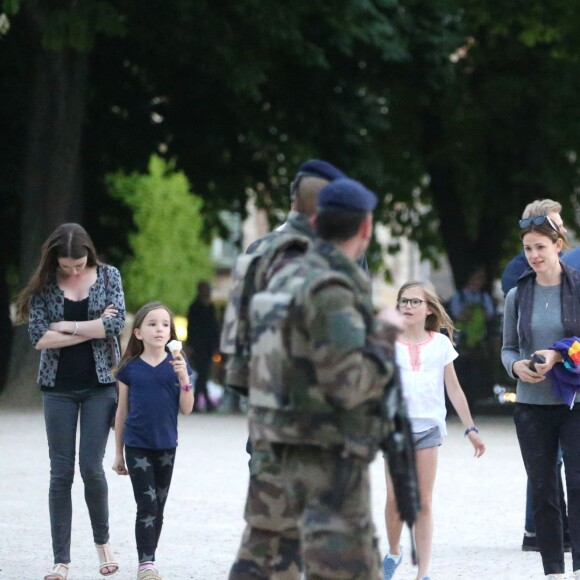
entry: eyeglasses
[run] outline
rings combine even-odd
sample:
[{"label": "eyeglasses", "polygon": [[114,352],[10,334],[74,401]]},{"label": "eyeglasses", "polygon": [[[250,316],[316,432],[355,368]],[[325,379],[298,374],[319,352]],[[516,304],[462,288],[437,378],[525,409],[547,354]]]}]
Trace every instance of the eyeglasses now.
[{"label": "eyeglasses", "polygon": [[559,233],[559,229],[554,223],[549,216],[546,215],[542,216],[537,216],[533,218],[524,218],[519,221],[519,228],[524,229],[532,225],[540,226],[547,221],[554,230]]},{"label": "eyeglasses", "polygon": [[412,298],[410,299],[406,298],[402,298],[397,301],[398,306],[402,309],[407,307],[407,305],[411,305],[409,306],[414,309],[419,307],[422,303],[426,302],[427,301],[416,298]]}]

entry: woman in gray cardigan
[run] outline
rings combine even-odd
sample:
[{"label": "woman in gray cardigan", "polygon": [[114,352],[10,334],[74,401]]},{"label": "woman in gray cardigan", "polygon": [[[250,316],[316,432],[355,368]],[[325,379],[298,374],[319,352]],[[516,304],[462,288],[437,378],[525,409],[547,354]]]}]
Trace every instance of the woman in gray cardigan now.
[{"label": "woman in gray cardigan", "polygon": [[42,247],[40,263],[27,285],[17,297],[17,322],[27,322],[32,345],[41,352],[38,382],[42,391],[51,470],[50,474],[49,505],[54,561],[54,569],[44,580],[67,580],[70,561],[72,510],[71,489],[74,476],[77,426],[80,421],[79,467],[85,488],[85,496],[99,561],[99,572],[105,576],[117,573],[118,565],[109,546],[108,489],[102,465],[116,399],[115,381],[110,372],[119,355],[116,337],[122,332],[125,319],[125,304],[120,274],[117,268],[99,263],[94,246],[87,232],[78,224],[62,224],[51,234]]},{"label": "woman in gray cardigan", "polygon": [[[570,269],[559,261],[559,254],[566,240],[564,235],[547,215],[520,220],[521,234],[525,254],[531,268],[518,279],[517,286],[507,294],[504,318],[502,361],[508,373],[517,380],[517,399],[514,414],[517,435],[525,467],[532,490],[534,515],[538,548],[541,554],[545,574],[552,580],[564,578],[563,526],[557,479],[558,447],[562,448],[567,483],[569,527],[572,550],[573,569],[576,580],[580,580],[580,405],[569,406],[562,399],[548,374],[555,365],[562,365],[562,355],[549,347],[562,339],[580,335],[580,272]],[[535,365],[531,365],[533,353],[542,357]]]}]

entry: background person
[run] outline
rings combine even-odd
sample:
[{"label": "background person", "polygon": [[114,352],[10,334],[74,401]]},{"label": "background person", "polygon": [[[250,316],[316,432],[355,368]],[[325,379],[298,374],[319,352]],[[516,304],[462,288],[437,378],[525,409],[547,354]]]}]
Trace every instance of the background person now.
[{"label": "background person", "polygon": [[456,291],[451,298],[449,308],[451,317],[458,327],[463,328],[464,340],[467,348],[477,347],[487,336],[487,326],[495,314],[495,309],[491,295],[485,288],[486,282],[486,273],[484,267],[477,267],[473,271],[462,288]]},{"label": "background person", "polygon": [[471,273],[464,286],[454,293],[449,302],[449,314],[457,330],[456,337],[457,349],[460,355],[455,364],[456,373],[468,399],[472,404],[479,399],[485,398],[491,393],[495,378],[494,369],[499,366],[498,362],[500,345],[499,336],[499,325],[494,333],[495,308],[492,298],[486,287],[487,275],[484,267],[478,265]]},{"label": "background person", "polygon": [[70,559],[72,512],[71,494],[75,465],[77,427],[80,422],[79,465],[85,489],[85,497],[102,575],[111,575],[119,569],[108,543],[109,537],[108,489],[102,464],[117,396],[111,370],[119,355],[116,337],[122,332],[125,318],[125,303],[120,274],[117,269],[99,262],[93,243],[83,227],[73,222],[58,227],[42,245],[40,261],[34,273],[16,300],[16,320],[20,323],[27,321],[31,342],[36,349],[41,351],[38,381],[43,395],[44,413],[50,460],[49,508],[55,569],[44,580],[62,580],[67,578]]},{"label": "background person", "polygon": [[187,318],[187,339],[186,343],[189,349],[193,366],[197,374],[195,382],[195,396],[194,411],[199,410],[201,397],[203,395],[206,411],[211,412],[215,407],[209,396],[207,385],[211,372],[213,357],[219,350],[219,337],[220,331],[214,305],[211,300],[211,286],[207,280],[198,281],[196,298],[189,307]]},{"label": "background person", "polygon": [[[568,496],[569,526],[575,577],[580,579],[580,456],[578,449],[580,438],[580,406],[569,407],[555,391],[551,379],[545,376],[556,364],[561,364],[561,354],[548,348],[561,339],[580,334],[580,273],[561,264],[559,256],[567,239],[548,215],[537,218],[520,220],[521,236],[526,257],[531,268],[518,279],[517,287],[509,291],[506,298],[503,335],[502,361],[508,374],[517,379],[517,397],[514,414],[517,435],[526,471],[532,490],[537,543],[542,559],[544,573],[553,579],[564,578],[564,539],[563,516],[560,506],[557,478],[559,445],[563,452]],[[536,363],[536,371],[529,368],[531,357],[534,352],[544,356],[546,363]]]}]

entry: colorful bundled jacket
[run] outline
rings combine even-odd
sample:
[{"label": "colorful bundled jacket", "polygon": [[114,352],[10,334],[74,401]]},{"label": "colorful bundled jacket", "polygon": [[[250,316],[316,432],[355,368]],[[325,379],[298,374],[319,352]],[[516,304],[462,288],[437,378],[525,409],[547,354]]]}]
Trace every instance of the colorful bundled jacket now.
[{"label": "colorful bundled jacket", "polygon": [[558,351],[563,358],[562,363],[557,363],[546,375],[552,379],[555,394],[561,397],[566,404],[573,409],[576,394],[580,391],[580,338],[575,337],[563,339],[553,344],[549,349]]}]

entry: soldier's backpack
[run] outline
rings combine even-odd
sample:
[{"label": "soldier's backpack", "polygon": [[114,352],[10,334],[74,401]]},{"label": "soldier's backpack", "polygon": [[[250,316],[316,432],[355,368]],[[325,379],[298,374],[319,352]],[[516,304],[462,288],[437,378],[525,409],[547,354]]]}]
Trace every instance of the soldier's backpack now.
[{"label": "soldier's backpack", "polygon": [[248,367],[250,355],[250,327],[249,314],[250,302],[254,295],[266,286],[268,278],[275,269],[287,259],[305,252],[312,245],[312,240],[304,236],[293,234],[280,234],[267,239],[254,253],[241,255],[236,262],[232,275],[233,283],[225,313],[221,339],[220,350],[227,355],[226,376],[226,385],[247,396],[248,392]]}]

